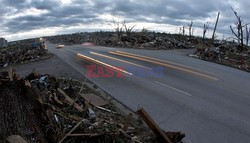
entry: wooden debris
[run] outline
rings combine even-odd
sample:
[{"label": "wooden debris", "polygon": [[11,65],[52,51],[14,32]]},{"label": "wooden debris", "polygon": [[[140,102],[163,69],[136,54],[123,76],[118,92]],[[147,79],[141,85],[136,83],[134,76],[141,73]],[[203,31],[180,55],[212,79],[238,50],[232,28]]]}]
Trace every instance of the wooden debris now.
[{"label": "wooden debris", "polygon": [[24,80],[25,87],[26,86],[28,87],[31,88],[31,85],[29,81],[28,80]]},{"label": "wooden debris", "polygon": [[98,106],[95,106],[96,108],[110,113],[117,114],[117,112],[112,111],[108,109]]},{"label": "wooden debris", "polygon": [[8,74],[10,81],[13,81],[13,70],[10,66],[8,73]]},{"label": "wooden debris", "polygon": [[23,138],[18,135],[12,135],[8,137],[7,140],[9,143],[29,143],[23,139]]},{"label": "wooden debris", "polygon": [[166,134],[171,140],[172,141],[175,143],[178,143],[182,141],[182,140],[185,136],[185,134],[180,132],[166,132]]},{"label": "wooden debris", "polygon": [[100,136],[102,134],[67,134],[68,137],[91,137]]},{"label": "wooden debris", "polygon": [[160,128],[154,121],[150,115],[142,108],[138,110],[137,113],[144,121],[149,127],[157,136],[159,139],[160,141],[161,139],[162,143],[172,143],[172,142],[169,138]]},{"label": "wooden debris", "polygon": [[57,109],[53,109],[55,114],[56,114],[64,118],[65,119],[74,121],[79,122],[83,119],[82,118],[75,115],[66,115],[62,113],[59,112],[61,111]]},{"label": "wooden debris", "polygon": [[[207,40],[202,40],[202,38],[196,37],[190,37],[183,35],[173,35],[165,33],[160,33],[150,32],[145,29],[142,30],[145,32],[132,32],[128,35],[126,34],[122,34],[120,35],[121,37],[117,39],[115,38],[117,34],[116,32],[105,32],[83,33],[78,33],[65,35],[61,35],[50,37],[48,37],[48,40],[52,43],[57,44],[62,43],[66,45],[79,44],[86,43],[84,42],[89,41],[95,45],[119,47],[135,48],[154,49],[173,49],[194,48],[193,46],[198,42],[207,42]],[[185,26],[183,29],[185,34]]]},{"label": "wooden debris", "polygon": [[78,122],[81,121],[81,118],[77,116],[73,115],[69,115],[66,117],[70,118],[70,119]]},{"label": "wooden debris", "polygon": [[132,119],[132,113],[129,113],[129,114],[124,125],[123,130],[126,131],[127,131],[127,130]]},{"label": "wooden debris", "polygon": [[73,98],[71,98],[62,90],[58,88],[57,90],[60,94],[64,96],[66,101],[67,101],[71,104],[69,105],[73,105],[79,112],[83,112],[83,109],[76,103],[71,99]]},{"label": "wooden debris", "polygon": [[19,41],[15,43],[9,44],[7,48],[3,48],[5,49],[0,48],[0,68],[5,68],[12,64],[23,63],[25,63],[51,57],[51,54],[48,53],[48,50],[43,48],[45,46],[44,43],[39,42],[34,39],[30,40],[25,40]]},{"label": "wooden debris", "polygon": [[[106,143],[106,139],[110,142],[118,142],[135,143],[146,142],[150,139],[155,140],[148,130],[143,130],[146,126],[137,126],[137,122],[131,119],[133,114],[130,114],[126,117],[117,113],[112,104],[108,103],[106,107],[88,105],[87,107],[84,99],[78,94],[80,89],[74,86],[79,86],[80,82],[74,83],[65,79],[61,80],[57,80],[56,78],[49,75],[40,75],[35,76],[31,75],[24,79],[22,78],[17,78],[16,73],[14,77],[14,81],[10,81],[9,78],[8,72],[0,72],[0,83],[2,83],[0,93],[0,99],[3,104],[0,104],[0,112],[3,113],[4,119],[0,124],[0,130],[2,138],[0,138],[0,142],[5,141],[7,137],[13,134],[17,134],[30,142],[35,138],[36,142],[42,142],[40,143],[51,142],[55,143],[62,142],[93,142]],[[84,92],[95,93],[94,89],[89,89]],[[177,139],[180,138],[174,134],[170,134],[172,138]],[[46,76],[46,79],[40,80]],[[64,90],[56,87],[62,87]],[[99,102],[94,105],[97,105],[101,102]],[[109,109],[114,109],[113,111]]]},{"label": "wooden debris", "polygon": [[74,127],[74,128],[71,129],[59,142],[60,143],[61,143],[74,131],[86,120],[81,120],[81,121],[77,123]]},{"label": "wooden debris", "polygon": [[56,104],[60,105],[64,105],[63,104],[58,98],[56,94],[54,92],[53,96],[53,100]]},{"label": "wooden debris", "polygon": [[91,93],[89,94],[83,94],[79,93],[81,97],[87,101],[89,103],[94,106],[102,106],[108,104],[108,102],[104,100],[100,97],[96,95]]}]

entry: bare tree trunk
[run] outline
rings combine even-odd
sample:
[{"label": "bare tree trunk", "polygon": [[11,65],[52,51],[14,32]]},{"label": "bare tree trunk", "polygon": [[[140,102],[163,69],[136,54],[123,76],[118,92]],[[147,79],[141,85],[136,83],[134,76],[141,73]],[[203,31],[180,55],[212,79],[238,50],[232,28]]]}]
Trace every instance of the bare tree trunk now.
[{"label": "bare tree trunk", "polygon": [[192,31],[193,21],[190,21],[192,22],[188,25],[189,27],[189,36],[192,36]]},{"label": "bare tree trunk", "polygon": [[205,39],[207,30],[208,30],[209,26],[209,22],[208,22],[204,24],[203,33],[203,39]]},{"label": "bare tree trunk", "polygon": [[206,29],[205,31],[206,27],[206,24],[204,24],[203,35],[203,39],[205,39]]},{"label": "bare tree trunk", "polygon": [[220,15],[220,12],[218,12],[217,18],[214,29],[212,37],[212,41],[214,42],[215,38],[215,34],[217,27]]},{"label": "bare tree trunk", "polygon": [[185,35],[185,27],[184,25],[182,31],[183,35]]},{"label": "bare tree trunk", "polygon": [[250,28],[249,30],[247,24],[246,26],[246,45],[247,47],[249,42],[249,38]]},{"label": "bare tree trunk", "polygon": [[244,45],[244,36],[243,29],[242,22],[241,20],[240,25],[241,29],[240,27],[241,39],[241,51],[243,51]]},{"label": "bare tree trunk", "polygon": [[[244,38],[246,38],[247,36],[246,34],[246,37],[244,37],[244,33],[243,28],[248,26],[246,25],[241,24],[244,23],[241,21],[243,21],[236,11],[234,11],[234,10],[231,6],[231,8],[235,15],[237,19],[237,21],[235,23],[235,27],[230,26],[230,28],[232,32],[235,36],[238,41],[239,46],[238,49],[241,53],[244,49]],[[234,31],[237,30],[237,32]]]}]

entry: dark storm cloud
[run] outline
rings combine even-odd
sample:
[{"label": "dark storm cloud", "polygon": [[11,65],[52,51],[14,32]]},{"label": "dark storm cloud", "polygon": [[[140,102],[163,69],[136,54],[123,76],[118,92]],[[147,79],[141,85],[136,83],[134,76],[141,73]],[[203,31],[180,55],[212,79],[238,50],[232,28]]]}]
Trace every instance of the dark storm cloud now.
[{"label": "dark storm cloud", "polygon": [[[234,16],[229,6],[235,7],[246,21],[250,19],[250,15],[247,13],[250,3],[248,0],[241,0],[241,2],[234,0],[208,0],[204,1],[198,0],[151,0],[153,1],[144,0],[72,0],[72,3],[68,5],[63,5],[61,0],[0,0],[0,18],[4,19],[0,23],[0,31],[4,31],[6,33],[14,33],[41,28],[57,26],[57,27],[64,26],[70,26],[82,23],[87,24],[93,24],[103,22],[97,17],[102,14],[109,14],[121,16],[127,18],[131,22],[149,22],[165,24],[170,24],[178,26],[186,25],[191,21],[197,21],[193,24],[197,27],[202,27],[204,22],[207,22],[203,20],[210,17],[212,24],[215,20],[216,14],[218,11],[222,12],[218,30],[223,33],[228,32],[230,24],[234,23]],[[36,15],[26,13],[27,15],[17,15],[22,13],[31,8],[46,12]]]}]

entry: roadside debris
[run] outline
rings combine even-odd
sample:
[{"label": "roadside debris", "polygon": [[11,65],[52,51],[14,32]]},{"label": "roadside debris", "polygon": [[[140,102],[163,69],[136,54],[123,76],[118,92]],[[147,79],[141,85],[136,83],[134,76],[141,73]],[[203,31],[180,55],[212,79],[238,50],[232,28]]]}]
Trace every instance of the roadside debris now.
[{"label": "roadside debris", "polygon": [[[209,39],[202,37],[198,37],[176,34],[159,33],[153,32],[141,32],[130,32],[129,34],[125,32],[121,32],[117,38],[117,32],[97,32],[89,33],[87,32],[83,33],[79,33],[64,35],[59,35],[55,36],[47,37],[48,41],[54,44],[64,44],[68,45],[81,44],[84,46],[98,46],[119,47],[147,49],[157,50],[180,49],[192,49],[196,48],[195,53],[189,55],[189,56],[221,64],[237,68],[246,71],[250,71],[250,47],[245,45],[243,49],[241,48],[243,47],[236,44],[237,43],[224,40],[217,40]],[[93,43],[91,45],[85,43]]]},{"label": "roadside debris", "polygon": [[42,75],[36,72],[29,74],[26,78],[22,78],[17,75],[14,70],[11,69],[7,72],[0,72],[0,103],[0,142],[4,142],[8,140],[11,143],[15,140],[22,142],[37,142],[44,143],[69,142],[76,143],[80,142],[93,143],[99,142],[100,143],[118,142],[125,143],[141,143],[158,142],[150,130],[140,121],[132,119],[132,114],[129,114],[127,117],[119,113],[115,106],[113,104],[98,96],[98,92],[89,87],[85,84],[68,79],[57,78],[49,75]]},{"label": "roadside debris", "polygon": [[131,121],[131,115],[125,117],[118,113],[112,104],[97,96],[94,91],[93,91],[85,85],[68,80],[64,80],[48,75],[41,75],[37,72],[33,72],[25,78],[20,78],[11,68],[8,72],[0,72],[0,81],[1,93],[0,100],[2,103],[0,109],[2,116],[0,118],[1,122],[0,129],[0,140],[6,140],[7,137],[13,135],[19,135],[14,137],[24,141],[33,142],[78,142],[82,141],[89,142],[122,142],[126,143],[133,142],[153,142],[154,137],[151,132],[139,124]]},{"label": "roadside debris", "polygon": [[234,44],[235,43],[231,43],[229,44],[222,44],[216,47],[217,48],[213,48],[205,47],[207,46],[197,48],[194,54],[190,54],[189,56],[205,60],[221,64],[229,66],[240,69],[245,71],[250,72],[250,52],[249,48],[244,48],[244,50],[239,50],[238,45]]},{"label": "roadside debris", "polygon": [[96,46],[94,45],[101,46],[122,47],[132,48],[153,49],[187,49],[194,48],[194,45],[204,41],[204,39],[191,36],[186,36],[175,34],[160,33],[152,32],[147,32],[141,31],[143,32],[132,32],[128,33],[124,32],[118,37],[116,32],[107,32],[79,33],[64,35],[59,35],[55,36],[47,37],[47,40],[54,44],[64,44],[68,45],[81,44],[84,46]]},{"label": "roadside debris", "polygon": [[47,49],[45,49],[45,45],[43,41],[41,41],[38,39],[31,39],[27,40],[13,42],[9,42],[11,43],[5,48],[0,48],[0,68],[4,68],[12,64],[21,63],[25,63],[35,61],[42,59],[45,59],[51,57],[51,54],[49,54]]}]

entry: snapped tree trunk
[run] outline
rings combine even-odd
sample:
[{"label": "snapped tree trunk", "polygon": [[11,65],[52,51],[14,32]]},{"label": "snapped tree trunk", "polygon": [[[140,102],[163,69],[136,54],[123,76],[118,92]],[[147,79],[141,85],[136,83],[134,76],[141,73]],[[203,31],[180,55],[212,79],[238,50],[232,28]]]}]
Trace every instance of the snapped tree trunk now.
[{"label": "snapped tree trunk", "polygon": [[216,21],[215,26],[213,32],[212,39],[213,43],[215,39],[215,34],[217,27],[220,15],[220,12],[218,12]]}]

